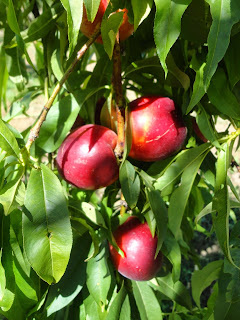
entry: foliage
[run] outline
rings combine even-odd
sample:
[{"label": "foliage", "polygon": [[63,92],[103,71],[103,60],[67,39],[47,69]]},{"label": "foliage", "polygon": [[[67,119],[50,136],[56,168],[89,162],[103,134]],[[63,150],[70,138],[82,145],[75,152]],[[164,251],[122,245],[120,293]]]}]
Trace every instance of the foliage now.
[{"label": "foliage", "polygon": [[[136,1],[111,1],[113,9],[128,7],[129,21],[134,24],[134,34],[121,44],[123,94],[126,102],[142,95],[158,95],[171,97],[181,110],[189,131],[185,148],[168,159],[152,163],[137,162],[127,158],[132,130],[127,122],[125,151],[120,168],[120,180],[103,190],[91,191],[79,190],[63,181],[56,170],[55,159],[58,149],[79,115],[88,123],[94,123],[97,102],[102,96],[108,101],[114,96],[112,78],[114,37],[122,15],[116,14],[105,20],[102,28],[104,44],[95,43],[90,47],[62,87],[40,130],[39,137],[28,151],[25,147],[31,127],[19,132],[11,123],[20,116],[27,118],[33,104],[39,98],[45,103],[87,39],[79,30],[81,22],[83,1],[53,0],[0,0],[0,34],[2,45],[0,49],[0,189],[0,319],[33,319],[165,319],[172,320],[197,319],[238,320],[240,304],[239,279],[240,254],[239,187],[231,180],[232,172],[239,167],[234,158],[239,146],[240,124],[240,61],[238,56],[240,39],[240,0],[141,0],[141,5]],[[114,242],[112,231],[125,220],[129,212],[146,219],[154,235],[155,229],[159,238],[158,248],[164,255],[164,263],[157,277],[147,282],[137,282],[126,279],[116,272],[109,258],[107,241]],[[99,4],[98,0],[84,0],[89,16],[93,22]],[[192,117],[196,118],[197,124],[208,142],[204,144],[193,131]],[[207,248],[218,248],[216,257],[205,260],[201,252]],[[125,197],[127,209],[123,209],[119,189]],[[226,124],[225,130],[217,129],[221,121]],[[188,264],[192,266],[192,271],[186,270]]]}]

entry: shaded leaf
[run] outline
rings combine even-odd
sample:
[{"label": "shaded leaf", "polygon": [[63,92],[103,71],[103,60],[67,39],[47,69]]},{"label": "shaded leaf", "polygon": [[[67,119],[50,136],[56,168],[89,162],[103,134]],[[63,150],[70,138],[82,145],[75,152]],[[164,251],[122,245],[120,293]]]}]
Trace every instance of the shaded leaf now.
[{"label": "shaded leaf", "polygon": [[[84,0],[84,5],[86,9],[87,15],[89,21],[93,22],[95,18],[98,11],[99,6],[100,2],[100,0]],[[77,3],[79,5],[80,5],[78,1]]]},{"label": "shaded leaf", "polygon": [[153,2],[153,0],[142,0],[140,6],[138,0],[131,0],[134,16],[134,30],[136,30],[141,23],[149,14],[151,10]]},{"label": "shaded leaf", "polygon": [[132,208],[136,206],[138,199],[140,191],[140,181],[139,177],[132,164],[127,160],[125,160],[120,169],[120,173],[119,177],[121,185],[121,189],[125,199],[130,208]]},{"label": "shaded leaf", "polygon": [[19,147],[14,135],[13,134],[3,121],[0,118],[0,143],[1,149],[7,152],[7,155],[11,155],[20,159],[20,152]]}]

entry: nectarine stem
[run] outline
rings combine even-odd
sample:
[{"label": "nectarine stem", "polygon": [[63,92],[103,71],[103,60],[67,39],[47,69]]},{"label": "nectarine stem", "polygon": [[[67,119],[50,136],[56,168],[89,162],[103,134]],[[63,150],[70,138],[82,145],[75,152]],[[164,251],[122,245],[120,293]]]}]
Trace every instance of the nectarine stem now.
[{"label": "nectarine stem", "polygon": [[124,109],[124,102],[122,86],[121,67],[121,51],[119,41],[119,33],[116,38],[115,44],[113,52],[113,74],[112,81],[115,94],[116,111],[117,115],[117,127],[118,141],[117,145],[115,149],[115,154],[119,160],[122,157],[124,149],[125,133]]},{"label": "nectarine stem", "polygon": [[93,35],[83,46],[77,53],[76,57],[66,71],[61,79],[57,84],[52,93],[50,97],[43,108],[39,117],[37,121],[30,131],[30,132],[25,148],[29,151],[34,141],[38,138],[41,127],[46,118],[47,115],[56,97],[63,85],[66,81],[75,68],[77,64],[81,59],[85,53],[88,49],[93,43],[99,35],[100,33],[100,26],[95,33]]}]

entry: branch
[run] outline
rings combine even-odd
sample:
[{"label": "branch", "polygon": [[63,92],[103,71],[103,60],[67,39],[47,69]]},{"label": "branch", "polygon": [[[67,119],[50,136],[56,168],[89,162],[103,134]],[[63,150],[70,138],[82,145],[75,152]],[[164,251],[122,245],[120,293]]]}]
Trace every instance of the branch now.
[{"label": "branch", "polygon": [[123,152],[124,152],[125,132],[125,122],[124,117],[125,113],[123,93],[122,87],[121,66],[121,51],[119,41],[119,33],[116,38],[116,40],[113,52],[113,74],[112,81],[115,94],[116,111],[117,115],[117,128],[118,140],[117,145],[115,149],[115,154],[118,158],[122,158]]},{"label": "branch", "polygon": [[46,118],[47,115],[56,97],[63,85],[66,81],[75,68],[77,64],[88,49],[94,42],[99,35],[100,33],[100,28],[97,28],[97,30],[93,35],[84,45],[77,53],[77,55],[73,62],[71,64],[66,71],[63,76],[54,89],[50,97],[45,105],[42,110],[39,118],[35,124],[30,131],[30,133],[25,147],[28,153],[34,141],[38,138],[41,127]]}]

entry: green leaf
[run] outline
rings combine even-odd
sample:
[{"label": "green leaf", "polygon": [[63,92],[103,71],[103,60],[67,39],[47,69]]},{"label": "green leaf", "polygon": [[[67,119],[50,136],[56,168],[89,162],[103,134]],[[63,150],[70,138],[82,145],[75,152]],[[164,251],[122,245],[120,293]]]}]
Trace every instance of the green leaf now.
[{"label": "green leaf", "polygon": [[157,50],[158,55],[162,66],[167,75],[167,70],[166,59],[169,52],[171,48],[177,39],[180,33],[181,29],[181,19],[184,12],[187,8],[191,1],[191,0],[174,1],[170,0],[154,0],[156,7],[156,12],[154,24],[154,38]]},{"label": "green leaf", "polygon": [[6,151],[9,156],[11,155],[20,159],[20,150],[17,142],[15,137],[8,127],[6,126],[4,122],[0,119],[0,145],[2,150]]},{"label": "green leaf", "polygon": [[202,154],[208,150],[210,146],[209,144],[202,144],[200,146],[186,150],[180,154],[175,162],[170,165],[161,177],[157,179],[156,183],[154,185],[155,189],[159,189],[162,193],[169,187],[180,177],[184,170],[185,170],[201,157],[202,157]]},{"label": "green leaf", "polygon": [[168,214],[166,206],[158,190],[153,190],[147,189],[147,193],[150,204],[150,206],[153,212],[156,222],[157,226],[158,242],[158,246],[156,254],[157,255],[162,246],[164,240],[166,235],[168,219]]},{"label": "green leaf", "polygon": [[178,281],[174,283],[171,274],[167,274],[169,275],[163,277],[159,277],[149,282],[149,283],[154,289],[159,291],[171,300],[172,300],[188,309],[192,309],[192,303],[191,298],[189,292],[183,284],[179,281]]},{"label": "green leaf", "polygon": [[182,175],[181,183],[179,187],[175,189],[170,199],[170,203],[168,212],[169,216],[169,227],[177,239],[178,237],[182,220],[188,201],[191,190],[196,176],[198,172],[200,166],[207,153],[203,154],[190,164],[184,171]]},{"label": "green leaf", "polygon": [[1,259],[2,261],[2,250],[1,248],[0,255],[0,301],[1,301],[4,295],[4,294],[6,287],[6,282],[5,271],[2,264]]},{"label": "green leaf", "polygon": [[50,169],[42,164],[40,169],[32,169],[30,176],[25,199],[25,205],[26,209],[23,215],[23,225],[24,247],[26,253],[29,261],[32,267],[40,277],[50,284],[59,281],[65,272],[68,262],[72,245],[72,235],[70,221],[65,197],[60,182]]},{"label": "green leaf", "polygon": [[100,2],[100,0],[84,0],[84,4],[87,14],[88,20],[92,22],[93,22],[95,18],[98,11],[99,6]]},{"label": "green leaf", "polygon": [[196,121],[201,132],[204,132],[204,137],[212,143],[215,147],[220,148],[220,143],[219,145],[218,139],[210,121],[210,117],[211,117],[206,111],[203,106],[199,103],[199,111],[197,114]]},{"label": "green leaf", "polygon": [[15,209],[19,206],[22,206],[24,202],[25,190],[25,186],[22,180],[22,178],[24,173],[24,169],[22,166],[13,180],[6,184],[2,190],[0,192],[0,202],[3,206],[4,210],[4,214],[7,215],[9,214]]},{"label": "green leaf", "polygon": [[167,68],[170,74],[171,74],[177,79],[184,89],[186,91],[187,91],[190,85],[190,79],[188,75],[179,69],[175,62],[173,57],[171,53],[169,53],[166,60]]},{"label": "green leaf", "polygon": [[192,288],[192,292],[193,298],[199,308],[201,307],[200,302],[200,297],[202,293],[207,287],[211,285],[212,282],[218,279],[223,263],[222,259],[217,261],[214,261],[209,263],[203,268],[201,270],[197,270],[193,273],[191,282]]},{"label": "green leaf", "polygon": [[237,34],[237,35],[231,38],[230,44],[226,53],[224,57],[224,60],[227,68],[228,76],[231,86],[232,89],[237,83],[240,79],[240,62],[238,58],[239,47],[240,39],[240,33]]},{"label": "green leaf", "polygon": [[74,241],[68,266],[63,276],[59,282],[55,285],[50,288],[46,301],[45,306],[48,318],[52,314],[65,307],[71,303],[79,293],[82,289],[85,283],[86,279],[86,264],[85,259],[87,258],[90,248],[91,238],[85,234],[81,237],[79,237]]},{"label": "green leaf", "polygon": [[141,320],[156,320],[156,315],[159,320],[163,319],[162,318],[162,315],[161,308],[157,299],[155,295],[150,286],[148,286],[147,282],[133,281],[132,280],[133,292],[140,314]]},{"label": "green leaf", "polygon": [[132,164],[127,160],[125,160],[120,169],[120,173],[119,177],[121,185],[121,189],[125,199],[130,208],[134,208],[136,206],[138,199],[140,191],[140,181],[139,177]]},{"label": "green leaf", "polygon": [[208,52],[206,66],[204,70],[204,82],[205,90],[207,89],[210,83],[211,79],[217,68],[218,63],[223,57],[227,49],[229,44],[232,26],[240,19],[240,4],[238,0],[231,0],[233,1],[225,0],[207,0],[207,2],[210,6],[211,13],[213,21],[210,30],[208,38]]},{"label": "green leaf", "polygon": [[178,281],[180,277],[181,269],[181,251],[179,245],[177,241],[170,232],[167,232],[166,238],[165,239],[161,250],[166,258],[170,261],[173,266],[172,275],[173,281],[174,283]]},{"label": "green leaf", "polygon": [[123,19],[123,12],[116,12],[111,14],[108,18],[103,18],[101,25],[101,32],[103,43],[104,48],[110,59],[112,58],[113,50],[117,33],[122,23]]},{"label": "green leaf", "polygon": [[195,81],[194,82],[193,86],[193,90],[189,104],[186,111],[186,114],[190,112],[194,107],[194,106],[198,104],[198,103],[204,95],[205,94],[205,90],[203,80],[204,69],[207,63],[198,61],[198,60],[195,55],[194,55],[191,62],[191,67],[196,73]]},{"label": "green leaf", "polygon": [[224,71],[222,68],[218,68],[214,76],[213,77],[207,93],[210,101],[221,113],[230,117],[240,120],[240,106],[237,100],[237,99],[231,90],[230,91],[228,80]]},{"label": "green leaf", "polygon": [[83,0],[61,0],[62,3],[64,7],[67,12],[68,33],[70,51],[70,55],[72,54],[75,47],[77,43],[78,37],[79,32],[82,19],[83,11]]},{"label": "green leaf", "polygon": [[151,10],[153,2],[153,0],[143,0],[141,1],[141,5],[139,5],[139,1],[137,0],[131,0],[134,16],[134,30],[136,30],[141,23],[149,14]]},{"label": "green leaf", "polygon": [[120,289],[112,302],[109,307],[108,312],[106,319],[107,320],[115,320],[120,319],[120,313],[127,294],[127,292],[123,284],[122,287]]},{"label": "green leaf", "polygon": [[87,266],[87,279],[86,283],[90,294],[99,306],[103,306],[107,304],[107,298],[108,292],[110,288],[111,282],[111,277],[107,263],[106,251],[106,247],[102,247],[102,248],[98,255],[95,257],[89,260]]}]

